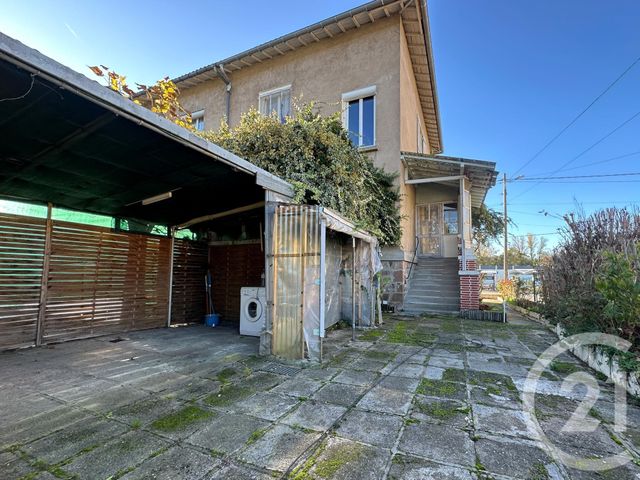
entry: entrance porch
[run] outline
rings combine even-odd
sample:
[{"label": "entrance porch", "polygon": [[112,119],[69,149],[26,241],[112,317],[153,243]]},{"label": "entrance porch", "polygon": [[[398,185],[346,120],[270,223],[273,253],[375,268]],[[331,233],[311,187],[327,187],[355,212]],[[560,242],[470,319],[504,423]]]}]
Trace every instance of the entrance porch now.
[{"label": "entrance porch", "polygon": [[407,288],[404,300],[404,309],[411,312],[472,310],[479,308],[479,273],[473,251],[472,210],[482,206],[487,192],[496,182],[497,173],[493,162],[411,153],[401,153],[404,166],[404,184],[414,186],[415,212],[415,239],[413,256],[407,277]]}]

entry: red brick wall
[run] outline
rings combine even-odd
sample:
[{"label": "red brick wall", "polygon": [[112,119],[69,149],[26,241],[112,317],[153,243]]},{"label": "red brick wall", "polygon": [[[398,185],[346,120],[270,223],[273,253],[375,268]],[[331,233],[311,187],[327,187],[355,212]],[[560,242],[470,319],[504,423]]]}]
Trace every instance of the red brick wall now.
[{"label": "red brick wall", "polygon": [[[477,270],[477,263],[475,259],[466,259],[466,269],[470,274],[465,275],[463,274],[459,275],[460,289],[460,310],[478,310],[480,306],[480,279]],[[459,263],[462,270],[462,259]]]}]

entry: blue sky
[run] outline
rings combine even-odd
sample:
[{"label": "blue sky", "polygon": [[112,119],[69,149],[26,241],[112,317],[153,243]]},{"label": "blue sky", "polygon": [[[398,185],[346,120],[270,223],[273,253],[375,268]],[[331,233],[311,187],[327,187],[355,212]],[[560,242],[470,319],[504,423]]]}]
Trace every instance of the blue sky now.
[{"label": "blue sky", "polygon": [[[429,0],[429,5],[445,154],[496,161],[500,170],[512,175],[599,94],[640,55],[640,1],[562,0],[515,1],[511,0]],[[356,0],[325,0],[321,2],[279,1],[221,1],[177,2],[141,0],[130,4],[90,1],[84,2],[33,0],[28,2],[0,0],[0,30],[85,74],[87,65],[105,64],[128,76],[131,82],[150,83],[163,76],[176,76],[361,4]],[[509,184],[510,210],[518,226],[516,234],[553,232],[562,221],[537,213],[543,209],[558,215],[574,208],[575,199],[588,211],[607,206],[640,202],[638,177],[622,177],[613,182],[584,179],[585,183],[515,182]],[[520,173],[529,178],[553,172],[640,110],[640,62],[549,148]],[[570,164],[569,169],[555,175],[582,175],[640,171],[640,116]],[[490,191],[487,202],[490,207],[501,209],[501,192],[499,186]],[[590,166],[586,165],[622,156],[628,156]]]}]

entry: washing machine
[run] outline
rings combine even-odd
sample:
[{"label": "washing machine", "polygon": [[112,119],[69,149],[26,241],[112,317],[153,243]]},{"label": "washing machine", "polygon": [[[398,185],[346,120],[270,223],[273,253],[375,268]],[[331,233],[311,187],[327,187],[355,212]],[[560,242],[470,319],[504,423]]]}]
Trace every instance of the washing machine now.
[{"label": "washing machine", "polygon": [[250,336],[259,336],[264,329],[265,325],[266,303],[266,292],[264,287],[241,287],[240,334]]}]

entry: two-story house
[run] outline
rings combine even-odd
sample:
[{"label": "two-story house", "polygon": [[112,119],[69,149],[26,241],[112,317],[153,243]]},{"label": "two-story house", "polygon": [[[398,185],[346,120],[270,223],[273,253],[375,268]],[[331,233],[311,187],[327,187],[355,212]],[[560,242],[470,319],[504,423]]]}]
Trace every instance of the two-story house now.
[{"label": "two-story house", "polygon": [[471,250],[471,208],[482,204],[488,189],[496,183],[495,163],[440,156],[443,148],[426,0],[375,0],[174,79],[181,92],[181,103],[191,113],[197,129],[217,129],[224,118],[232,126],[238,122],[242,113],[253,107],[265,114],[276,112],[281,119],[293,114],[292,101],[296,98],[316,102],[326,115],[340,110],[353,142],[379,166],[396,173],[402,199],[403,233],[400,245],[383,250],[386,299],[398,308],[415,313],[423,311],[453,311],[478,308],[478,278]]}]

